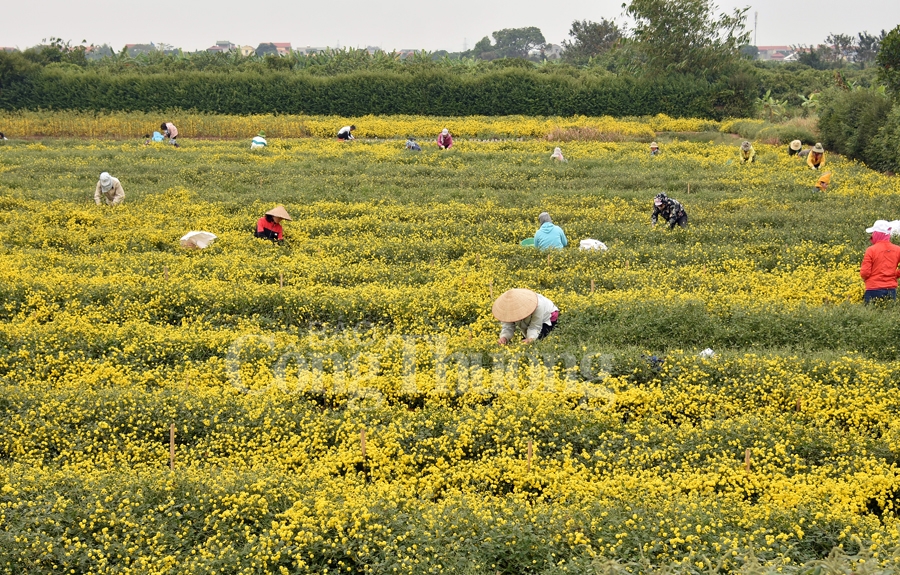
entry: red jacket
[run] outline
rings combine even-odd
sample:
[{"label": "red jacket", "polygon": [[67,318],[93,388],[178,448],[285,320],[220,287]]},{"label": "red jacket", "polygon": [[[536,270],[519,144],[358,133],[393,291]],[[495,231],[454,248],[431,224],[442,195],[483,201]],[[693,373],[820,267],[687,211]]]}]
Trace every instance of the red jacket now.
[{"label": "red jacket", "polygon": [[876,242],[866,250],[860,270],[860,275],[865,281],[865,290],[896,289],[898,285],[900,258],[900,246],[894,245],[888,240]]},{"label": "red jacket", "polygon": [[283,227],[279,224],[274,222],[270,222],[266,220],[265,216],[264,216],[258,220],[257,227],[256,236],[268,239],[279,240],[279,241],[283,239]]}]

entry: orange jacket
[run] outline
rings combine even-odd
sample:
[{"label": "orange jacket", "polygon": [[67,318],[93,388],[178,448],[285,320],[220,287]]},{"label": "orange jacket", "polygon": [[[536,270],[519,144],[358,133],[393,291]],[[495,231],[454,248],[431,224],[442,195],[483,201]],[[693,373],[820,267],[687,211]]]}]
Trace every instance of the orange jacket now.
[{"label": "orange jacket", "polygon": [[898,285],[900,258],[900,247],[887,240],[876,242],[866,250],[860,270],[860,275],[865,282],[865,290],[896,289]]}]

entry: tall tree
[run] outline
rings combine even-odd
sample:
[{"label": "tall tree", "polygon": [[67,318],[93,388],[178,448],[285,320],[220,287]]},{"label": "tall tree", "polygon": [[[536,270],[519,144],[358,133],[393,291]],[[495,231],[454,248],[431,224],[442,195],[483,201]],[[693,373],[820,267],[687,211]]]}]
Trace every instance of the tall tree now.
[{"label": "tall tree", "polygon": [[873,62],[879,50],[881,40],[885,37],[886,33],[883,29],[880,36],[871,35],[866,31],[858,33],[858,39],[855,52],[854,61],[864,66]]},{"label": "tall tree", "polygon": [[569,34],[572,40],[563,40],[562,44],[564,48],[563,59],[568,62],[578,64],[586,63],[590,58],[604,54],[613,48],[619,41],[622,33],[614,21],[609,21],[604,18],[599,23],[585,20],[579,21],[573,21]]},{"label": "tall tree", "polygon": [[710,0],[632,0],[627,6],[623,4],[626,13],[634,19],[633,39],[645,61],[647,73],[676,72],[687,73],[707,77],[718,77],[740,58],[740,47],[749,43],[750,34],[745,29],[746,14],[749,8],[736,9],[730,14],[716,14],[717,6]]},{"label": "tall tree", "polygon": [[900,24],[886,35],[880,44],[880,48],[876,58],[876,63],[879,68],[878,73],[879,78],[887,87],[895,99],[900,99]]},{"label": "tall tree", "polygon": [[493,36],[496,44],[495,49],[500,57],[515,58],[527,58],[529,53],[532,49],[542,47],[546,42],[544,37],[540,30],[536,27],[528,27],[524,28],[505,29],[493,32]]}]

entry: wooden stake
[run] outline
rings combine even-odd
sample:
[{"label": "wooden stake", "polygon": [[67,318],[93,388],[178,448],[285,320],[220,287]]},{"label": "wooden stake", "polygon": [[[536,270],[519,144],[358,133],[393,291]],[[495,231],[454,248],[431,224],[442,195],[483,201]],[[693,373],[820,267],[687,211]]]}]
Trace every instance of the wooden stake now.
[{"label": "wooden stake", "polygon": [[362,458],[365,460],[366,458],[366,431],[363,427],[360,432],[360,445]]},{"label": "wooden stake", "polygon": [[630,265],[630,260],[626,260],[625,265],[626,270],[629,269]]},{"label": "wooden stake", "polygon": [[802,402],[800,398],[799,397],[796,401],[795,409],[798,413],[799,412],[802,410]]},{"label": "wooden stake", "polygon": [[170,424],[169,443],[169,460],[170,470],[174,471],[175,461],[175,426],[174,422]]},{"label": "wooden stake", "polygon": [[745,451],[745,461],[744,463],[745,471],[749,473],[750,472],[751,462],[751,450],[752,449],[748,448]]},{"label": "wooden stake", "polygon": [[592,295],[595,291],[595,281],[593,278],[591,281],[591,284],[590,291]]},{"label": "wooden stake", "polygon": [[280,289],[283,289],[283,272],[280,271],[279,274],[279,285]]},{"label": "wooden stake", "polygon": [[476,266],[480,266],[480,254],[476,254]]},{"label": "wooden stake", "polygon": [[527,469],[530,474],[532,466],[533,448],[533,440],[529,438],[527,446]]},{"label": "wooden stake", "polygon": [[690,191],[690,183],[688,183],[687,186],[687,192],[688,194],[692,193]]},{"label": "wooden stake", "polygon": [[551,264],[551,258],[550,254],[548,254],[547,259],[547,266],[549,267]]},{"label": "wooden stake", "polygon": [[492,279],[489,283],[490,299],[492,300],[494,299],[493,294],[493,282]]},{"label": "wooden stake", "polygon": [[165,281],[167,281],[168,283],[169,277],[169,270],[167,265],[165,266],[164,267],[164,275]]}]

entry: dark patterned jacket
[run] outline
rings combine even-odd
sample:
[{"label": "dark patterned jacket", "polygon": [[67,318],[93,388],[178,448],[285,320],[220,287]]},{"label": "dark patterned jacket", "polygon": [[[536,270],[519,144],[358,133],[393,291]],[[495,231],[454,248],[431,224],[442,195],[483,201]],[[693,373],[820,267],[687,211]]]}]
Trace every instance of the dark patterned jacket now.
[{"label": "dark patterned jacket", "polygon": [[655,205],[651,217],[652,224],[656,224],[659,217],[661,217],[668,222],[669,228],[674,227],[679,219],[686,214],[684,208],[678,201],[671,198],[667,198],[660,207]]}]

